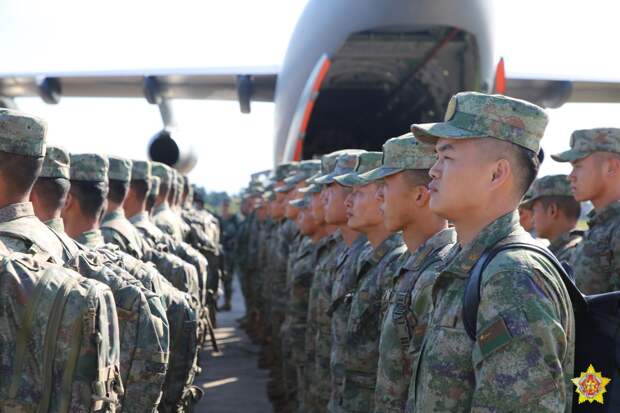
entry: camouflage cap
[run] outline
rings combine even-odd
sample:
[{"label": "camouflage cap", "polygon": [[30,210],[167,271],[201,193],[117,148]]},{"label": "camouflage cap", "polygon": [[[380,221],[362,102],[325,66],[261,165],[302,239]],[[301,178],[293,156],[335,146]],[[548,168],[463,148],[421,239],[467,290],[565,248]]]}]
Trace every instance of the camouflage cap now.
[{"label": "camouflage cap", "polygon": [[317,159],[318,160],[305,160],[300,162],[296,173],[284,179],[285,185],[292,185],[292,187],[305,180],[309,178],[313,175],[319,172],[321,167],[321,161]]},{"label": "camouflage cap", "polygon": [[307,182],[310,184],[314,183],[316,179],[328,174],[335,169],[337,160],[340,155],[347,152],[349,150],[345,149],[332,152],[328,154],[322,155],[320,159],[321,163],[320,171],[316,173],[307,179]]},{"label": "camouflage cap", "polygon": [[537,153],[548,122],[548,117],[542,108],[529,102],[501,95],[492,95],[473,92],[461,92],[452,97],[447,108],[444,122],[433,124],[419,125],[413,124],[410,129],[418,139],[425,142],[434,144],[439,138],[454,139],[481,138],[493,138],[509,142],[531,150]]},{"label": "camouflage cap", "polygon": [[150,180],[151,176],[151,165],[148,161],[138,160],[132,160],[131,180],[140,181],[146,181]]},{"label": "camouflage cap", "polygon": [[274,181],[279,181],[283,180],[293,172],[293,173],[297,170],[298,166],[298,162],[291,162],[289,163],[284,163],[279,165],[274,169],[272,177]]},{"label": "camouflage cap", "polygon": [[70,162],[69,153],[60,147],[54,146],[47,146],[42,168],[39,177],[48,178],[61,178],[70,179]]},{"label": "camouflage cap", "polygon": [[538,199],[545,196],[562,196],[573,197],[569,181],[567,175],[550,175],[535,180],[528,192],[530,196],[526,202],[531,204]]},{"label": "camouflage cap", "polygon": [[151,176],[149,180],[150,182],[150,187],[147,196],[152,196],[156,197],[159,193],[160,183],[161,181],[159,177],[155,176]]},{"label": "camouflage cap", "polygon": [[571,162],[588,156],[595,152],[605,152],[620,153],[620,128],[593,128],[595,129],[577,130],[572,133],[570,141],[570,149],[559,154],[551,155],[553,159],[559,162]]},{"label": "camouflage cap", "polygon": [[106,157],[96,154],[70,154],[70,179],[78,181],[88,181],[107,182],[108,180],[109,161]]},{"label": "camouflage cap", "polygon": [[316,184],[310,184],[309,186],[299,189],[299,192],[303,194],[308,193],[319,193],[322,191],[323,187],[322,185]]},{"label": "camouflage cap", "polygon": [[380,167],[363,174],[359,177],[367,181],[382,179],[388,176],[407,170],[424,170],[429,169],[433,166],[437,159],[434,146],[419,141],[410,133],[398,137],[389,139],[383,146],[383,158]]},{"label": "camouflage cap", "polygon": [[113,156],[108,157],[109,164],[108,179],[111,180],[115,180],[124,182],[128,182],[131,180],[132,164],[130,160],[124,158]]},{"label": "camouflage cap", "polygon": [[350,187],[355,186],[361,186],[366,185],[372,182],[371,180],[367,180],[361,177],[361,175],[381,166],[383,156],[383,152],[366,152],[359,155],[358,163],[355,171],[344,175],[336,176],[335,181],[341,185]]},{"label": "camouflage cap", "polygon": [[307,194],[300,198],[291,201],[289,201],[289,204],[294,207],[299,209],[303,209],[308,208],[311,204],[312,199],[312,195],[308,194]]},{"label": "camouflage cap", "polygon": [[323,184],[328,185],[335,182],[335,177],[349,173],[354,171],[358,163],[360,154],[366,152],[363,150],[345,150],[340,152],[336,159],[336,162],[333,168],[325,174],[314,179],[313,182],[319,184]]},{"label": "camouflage cap", "polygon": [[42,119],[14,110],[1,108],[0,111],[0,151],[8,153],[40,158],[44,156],[46,152],[46,123]]},{"label": "camouflage cap", "polygon": [[160,185],[165,185],[168,187],[170,186],[172,175],[172,169],[168,165],[155,161],[151,161],[151,171],[152,175],[160,178]]}]

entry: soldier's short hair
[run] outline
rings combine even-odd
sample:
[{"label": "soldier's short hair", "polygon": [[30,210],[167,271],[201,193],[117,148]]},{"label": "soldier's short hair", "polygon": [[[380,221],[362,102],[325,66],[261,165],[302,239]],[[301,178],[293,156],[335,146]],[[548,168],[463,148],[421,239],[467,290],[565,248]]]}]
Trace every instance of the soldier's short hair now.
[{"label": "soldier's short hair", "polygon": [[432,179],[429,174],[429,169],[406,169],[401,172],[405,179],[406,183],[412,187],[422,186],[426,186],[430,183]]},{"label": "soldier's short hair", "polygon": [[98,218],[103,211],[107,197],[109,189],[108,183],[104,181],[89,181],[73,180],[71,183],[70,193],[76,198],[84,215],[85,215],[91,218]]},{"label": "soldier's short hair", "polygon": [[129,182],[117,180],[112,180],[112,178],[109,182],[109,187],[108,198],[113,202],[119,204],[123,202],[127,195],[129,187]]},{"label": "soldier's short hair", "polygon": [[10,153],[0,151],[0,174],[4,180],[6,188],[10,195],[29,194],[41,171],[44,157],[35,157]]},{"label": "soldier's short hair", "polygon": [[150,183],[149,181],[141,180],[132,180],[130,183],[130,187],[133,192],[135,193],[139,200],[142,200],[146,198],[148,194],[150,187]]},{"label": "soldier's short hair", "polygon": [[521,198],[527,191],[536,178],[543,156],[543,152],[536,153],[530,149],[508,142],[495,139],[479,139],[479,142],[482,142],[486,149],[492,149],[485,152],[491,155],[498,155],[504,157],[510,162],[512,171],[515,177],[517,187],[519,191],[519,198]]},{"label": "soldier's short hair", "polygon": [[578,220],[581,214],[581,206],[580,202],[576,201],[573,196],[564,196],[551,195],[547,196],[542,196],[534,201],[533,203],[540,202],[545,210],[551,205],[555,204],[558,208],[561,211],[565,214],[567,218],[571,219]]},{"label": "soldier's short hair", "polygon": [[48,211],[56,211],[61,209],[64,207],[71,185],[68,179],[60,177],[55,178],[45,177],[41,177],[36,180],[32,191],[39,195],[39,200]]}]

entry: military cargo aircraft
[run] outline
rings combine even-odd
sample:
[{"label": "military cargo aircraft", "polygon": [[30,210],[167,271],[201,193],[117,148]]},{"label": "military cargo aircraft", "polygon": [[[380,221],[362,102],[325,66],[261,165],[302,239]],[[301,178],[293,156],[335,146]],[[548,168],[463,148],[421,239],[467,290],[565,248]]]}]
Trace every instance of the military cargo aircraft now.
[{"label": "military cargo aircraft", "polygon": [[432,122],[440,120],[450,97],[458,91],[471,90],[501,93],[533,101],[545,107],[558,107],[567,102],[620,102],[620,88],[617,83],[574,81],[570,79],[506,78],[503,60],[494,55],[494,37],[489,0],[393,0],[387,3],[374,0],[309,0],[292,36],[282,67],[213,69],[198,69],[57,73],[17,73],[0,75],[0,105],[13,106],[15,97],[36,96],[51,104],[58,103],[62,97],[139,97],[159,106],[164,126],[149,142],[150,157],[187,171],[196,163],[196,155],[186,150],[185,141],[177,135],[170,101],[176,99],[202,99],[237,100],[243,113],[251,112],[251,102],[275,102],[274,147],[274,162],[304,159],[345,147],[378,150],[386,139],[402,134],[414,122]]}]

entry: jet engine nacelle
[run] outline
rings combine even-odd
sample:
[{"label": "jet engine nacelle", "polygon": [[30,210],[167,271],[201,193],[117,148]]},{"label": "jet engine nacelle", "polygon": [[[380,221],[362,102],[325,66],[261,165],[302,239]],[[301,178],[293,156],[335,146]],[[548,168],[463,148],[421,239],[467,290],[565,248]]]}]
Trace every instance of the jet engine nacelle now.
[{"label": "jet engine nacelle", "polygon": [[151,160],[164,163],[174,168],[183,173],[188,173],[193,169],[197,162],[197,155],[189,142],[192,142],[183,136],[182,132],[175,128],[165,128],[155,134],[151,139],[148,145],[148,155]]}]

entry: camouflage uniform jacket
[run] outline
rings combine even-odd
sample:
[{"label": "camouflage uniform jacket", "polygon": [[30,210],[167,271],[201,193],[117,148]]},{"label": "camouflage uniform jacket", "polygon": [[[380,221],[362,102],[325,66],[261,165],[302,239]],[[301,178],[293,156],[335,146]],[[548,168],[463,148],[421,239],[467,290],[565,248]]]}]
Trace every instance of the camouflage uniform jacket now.
[{"label": "camouflage uniform jacket", "polygon": [[[306,326],[306,338],[305,349],[306,353],[305,370],[306,381],[305,386],[305,407],[316,406],[318,396],[316,392],[317,370],[316,365],[317,351],[317,338],[319,334],[319,313],[321,308],[319,303],[322,283],[322,277],[325,273],[318,270],[325,266],[325,262],[329,260],[333,251],[338,245],[343,242],[339,230],[319,240],[316,246],[314,265],[312,279],[308,296],[308,304]],[[322,397],[329,396],[329,391]]]},{"label": "camouflage uniform jacket", "polygon": [[561,235],[550,244],[548,248],[561,262],[566,262],[570,264],[573,262],[573,255],[577,247],[582,240],[584,235],[583,231],[576,230],[572,230]]},{"label": "camouflage uniform jacket", "polygon": [[173,237],[175,241],[183,241],[183,234],[175,214],[172,210],[167,202],[164,202],[154,207],[152,211],[152,219],[156,226],[160,228],[165,233]]},{"label": "camouflage uniform jacket", "polygon": [[317,333],[315,339],[316,356],[315,357],[316,379],[315,381],[318,397],[326,403],[330,399],[331,393],[331,318],[329,314],[329,310],[332,302],[332,289],[339,257],[345,250],[349,248],[342,237],[339,230],[336,243],[330,250],[328,254],[321,261],[317,261],[316,273],[319,285],[317,300]]},{"label": "camouflage uniform jacket", "polygon": [[118,246],[123,251],[139,259],[143,260],[148,252],[149,248],[138,231],[126,218],[122,209],[117,209],[115,211],[105,214],[101,222],[100,229],[106,243],[110,243]]},{"label": "camouflage uniform jacket", "polygon": [[465,330],[462,316],[464,291],[470,271],[484,251],[511,235],[524,234],[516,211],[499,218],[481,231],[468,246],[453,249],[437,277],[432,293],[434,307],[417,362],[414,366],[406,412],[491,412],[506,411],[567,412],[571,410],[574,349],[574,320],[571,302],[562,280],[550,263],[538,254],[522,250],[510,250],[499,253],[489,264],[481,275],[480,300],[477,321],[477,337],[475,342],[470,339]]},{"label": "camouflage uniform jacket", "polygon": [[288,328],[287,335],[288,340],[286,344],[290,347],[291,351],[292,362],[297,365],[303,365],[305,360],[305,339],[308,305],[309,292],[314,272],[314,266],[316,258],[316,246],[309,237],[304,237],[295,255],[294,263],[291,270],[292,276],[291,286],[288,299],[286,317],[286,323]]},{"label": "camouflage uniform jacket", "polygon": [[400,233],[393,233],[376,247],[365,250],[365,254],[360,257],[357,272],[359,278],[351,299],[350,310],[345,333],[345,342],[343,350],[344,372],[344,378],[341,404],[345,412],[373,412],[374,396],[379,351],[379,343],[381,319],[381,300],[384,293],[388,288],[398,265],[399,259],[407,250]]},{"label": "camouflage uniform jacket", "polygon": [[343,354],[345,343],[346,327],[349,314],[351,294],[357,284],[358,276],[358,262],[362,254],[372,248],[364,234],[360,234],[355,240],[350,247],[345,249],[337,258],[331,296],[331,302],[328,312],[331,317],[331,349],[330,362],[331,382],[330,411],[335,411],[340,402],[341,390],[344,379],[344,365]]},{"label": "camouflage uniform jacket", "polygon": [[573,267],[577,285],[584,294],[597,294],[620,290],[620,201],[616,201],[598,211],[594,210],[590,212],[588,224],[589,228],[583,236],[583,240],[575,250],[574,254]]},{"label": "camouflage uniform jacket", "polygon": [[419,350],[430,315],[432,302],[431,291],[439,266],[456,241],[456,232],[452,229],[445,229],[434,235],[421,245],[413,254],[405,253],[399,261],[399,267],[392,275],[391,286],[383,296],[382,305],[384,315],[380,335],[374,412],[379,413],[401,413],[405,407],[413,364],[413,359]]},{"label": "camouflage uniform jacket", "polygon": [[287,273],[289,257],[294,240],[299,232],[295,223],[291,220],[285,219],[277,228],[277,232],[275,235],[275,249],[273,257],[273,266],[271,271],[272,283],[271,293],[272,297],[272,302],[278,311],[284,312],[286,307],[286,299]]},{"label": "camouflage uniform jacket", "polygon": [[67,256],[59,239],[48,227],[35,216],[33,207],[30,202],[25,202],[8,205],[0,209],[0,240],[10,251],[26,253],[44,252],[52,256],[56,263],[62,264],[72,258]]},{"label": "camouflage uniform jacket", "polygon": [[237,238],[241,223],[239,217],[234,214],[226,218],[221,218],[221,228],[222,232],[221,237],[221,242],[226,252],[231,253],[235,250]]},{"label": "camouflage uniform jacket", "polygon": [[253,213],[246,217],[246,219],[241,222],[237,234],[237,238],[235,243],[234,258],[236,268],[241,275],[245,276],[247,272],[247,267],[249,251],[250,233],[253,223],[256,219],[256,215]]}]

